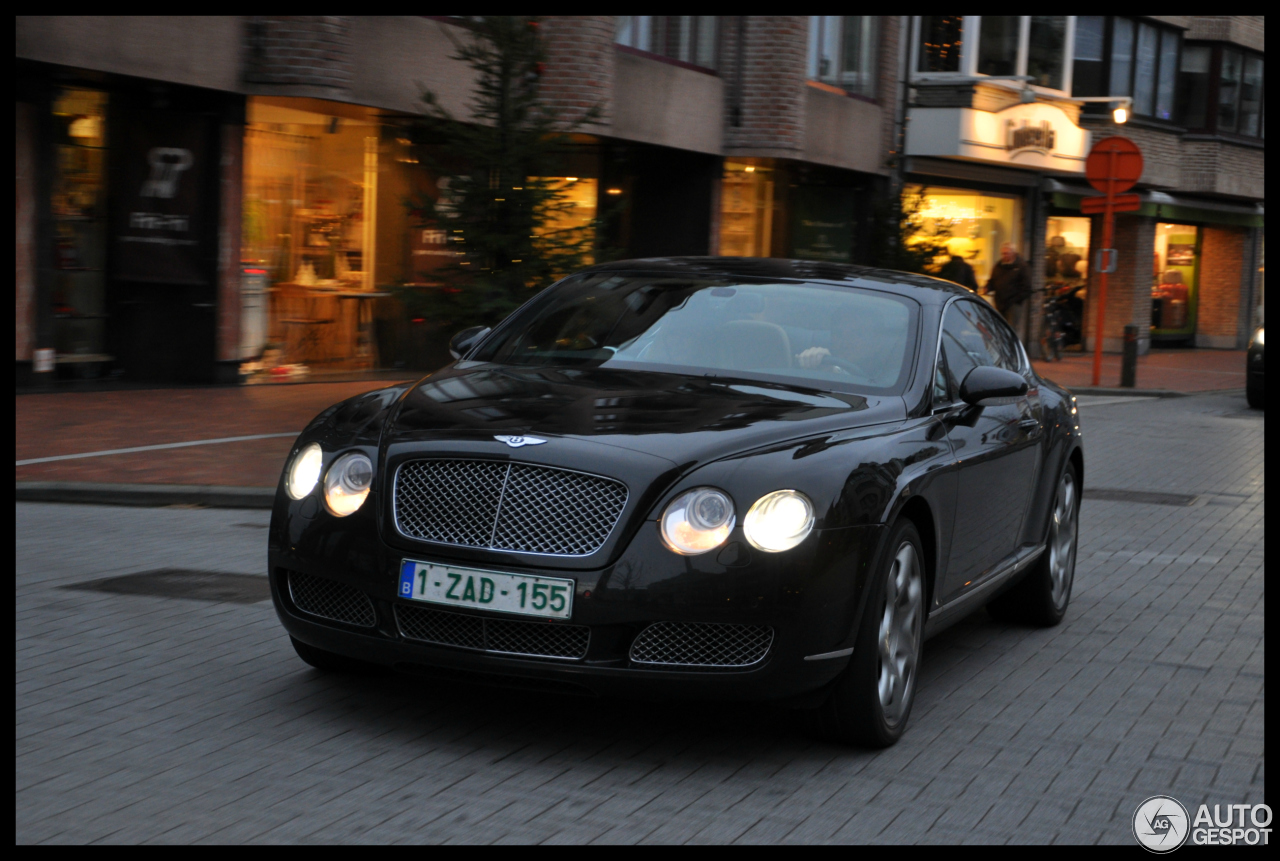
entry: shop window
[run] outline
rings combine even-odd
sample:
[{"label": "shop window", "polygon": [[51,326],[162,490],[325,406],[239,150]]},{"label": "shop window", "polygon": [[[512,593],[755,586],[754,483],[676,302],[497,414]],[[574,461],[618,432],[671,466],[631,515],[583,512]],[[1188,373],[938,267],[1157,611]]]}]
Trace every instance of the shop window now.
[{"label": "shop window", "polygon": [[927,73],[960,71],[960,58],[962,46],[964,16],[921,16],[919,34],[917,71]]},{"label": "shop window", "polygon": [[810,16],[809,28],[808,77],[814,80],[840,87],[848,92],[868,97],[875,97],[878,20],[877,16]]},{"label": "shop window", "polygon": [[[598,204],[598,180],[594,178],[566,177],[545,177],[541,180],[559,194],[558,201],[547,214],[547,218],[536,231],[537,235],[575,245],[581,238],[593,236]],[[583,257],[583,265],[592,265],[595,259],[590,255]]]},{"label": "shop window", "polygon": [[376,119],[318,113],[312,100],[253,98],[249,99],[244,151],[244,186],[242,216],[242,257],[244,273],[241,290],[268,294],[261,304],[266,321],[248,321],[245,330],[259,341],[241,344],[246,372],[268,374],[274,369],[367,367],[376,361],[369,332],[370,302],[375,296],[380,128]]},{"label": "shop window", "polygon": [[1165,223],[1157,224],[1152,274],[1152,335],[1174,340],[1189,338],[1194,335],[1196,319],[1200,249],[1199,230],[1196,226]]},{"label": "shop window", "polygon": [[772,170],[768,166],[727,161],[721,185],[721,200],[719,252],[722,256],[765,257],[771,256],[773,233],[774,201],[774,179]]},{"label": "shop window", "polygon": [[[1123,17],[1083,16],[1077,19],[1074,44],[1072,94],[1085,97],[1110,96],[1132,96],[1134,115],[1169,121],[1174,119],[1179,80],[1186,70],[1179,66],[1182,48],[1180,31]],[[1106,103],[1087,104],[1083,110],[1092,114],[1105,114],[1110,108]]]},{"label": "shop window", "polygon": [[615,43],[709,69],[717,68],[716,44],[717,22],[716,16],[617,16]]},{"label": "shop window", "polygon": [[[946,246],[949,255],[959,256],[969,264],[980,287],[985,287],[995,265],[1000,259],[1001,246],[1008,241],[1019,247],[1022,230],[1021,200],[1015,197],[961,190],[928,187],[925,191],[923,204],[916,217],[912,242],[929,242]],[[919,195],[921,186],[906,186],[903,195],[910,197]],[[945,260],[937,258],[935,268],[941,267]]]},{"label": "shop window", "polygon": [[52,295],[56,357],[59,364],[82,365],[85,372],[112,358],[105,355],[106,315],[104,270],[105,254],[105,171],[107,94],[96,90],[69,88],[59,92],[52,105],[56,153],[51,193],[55,251]]}]

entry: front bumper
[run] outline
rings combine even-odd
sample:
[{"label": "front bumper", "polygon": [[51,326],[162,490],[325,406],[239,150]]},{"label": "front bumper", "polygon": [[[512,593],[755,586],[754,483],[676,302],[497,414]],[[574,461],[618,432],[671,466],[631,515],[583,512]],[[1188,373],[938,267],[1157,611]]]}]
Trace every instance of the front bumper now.
[{"label": "front bumper", "polygon": [[[805,657],[842,650],[852,645],[865,584],[882,531],[881,527],[857,527],[816,532],[800,546],[782,555],[753,552],[736,532],[723,551],[682,558],[661,547],[655,523],[642,521],[614,560],[596,569],[520,564],[498,553],[482,559],[472,550],[462,559],[454,548],[407,541],[399,535],[385,541],[372,509],[342,519],[280,495],[273,516],[268,558],[273,600],[282,623],[294,638],[320,649],[409,672],[475,675],[505,684],[572,689],[606,695],[654,699],[766,700],[798,698],[831,682],[849,661],[847,656],[806,661]],[[406,558],[467,567],[572,579],[575,585],[572,620],[532,624],[585,626],[591,633],[581,657],[525,657],[468,647],[431,644],[407,635],[397,608],[436,609],[466,617],[528,622],[526,618],[404,600],[397,595],[400,562]],[[643,664],[632,659],[631,646],[648,626],[660,622],[695,623],[701,626],[745,625],[769,628],[773,635],[763,659],[748,666],[710,668]],[[298,608],[289,589],[291,572],[335,583],[366,597],[373,613],[357,625],[322,618]]]}]

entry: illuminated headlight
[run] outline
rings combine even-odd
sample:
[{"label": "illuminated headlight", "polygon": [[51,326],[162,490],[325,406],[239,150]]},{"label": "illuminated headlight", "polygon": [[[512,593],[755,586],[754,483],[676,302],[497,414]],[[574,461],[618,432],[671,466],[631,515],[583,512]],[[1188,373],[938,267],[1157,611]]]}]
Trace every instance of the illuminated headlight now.
[{"label": "illuminated headlight", "polygon": [[788,550],[800,544],[811,532],[815,521],[813,507],[807,497],[794,490],[780,490],[762,496],[749,510],[744,520],[744,534],[750,544],[758,549],[768,552],[780,552]]},{"label": "illuminated headlight", "polygon": [[352,452],[338,458],[329,469],[325,478],[325,502],[331,512],[340,517],[350,515],[360,508],[368,495],[373,475],[373,467],[371,461],[364,453]]},{"label": "illuminated headlight", "polygon": [[1256,345],[1260,346],[1264,346],[1264,328],[1259,328],[1256,332],[1254,336],[1253,341]]},{"label": "illuminated headlight", "polygon": [[286,491],[293,500],[300,500],[307,496],[315,487],[319,479],[322,466],[322,453],[319,444],[312,443],[303,448],[295,457],[288,471],[286,482]]},{"label": "illuminated headlight", "polygon": [[671,550],[682,555],[696,555],[708,552],[723,544],[735,525],[734,505],[731,499],[724,493],[713,488],[704,487],[691,490],[679,496],[668,505],[660,520],[660,531],[664,544]]}]

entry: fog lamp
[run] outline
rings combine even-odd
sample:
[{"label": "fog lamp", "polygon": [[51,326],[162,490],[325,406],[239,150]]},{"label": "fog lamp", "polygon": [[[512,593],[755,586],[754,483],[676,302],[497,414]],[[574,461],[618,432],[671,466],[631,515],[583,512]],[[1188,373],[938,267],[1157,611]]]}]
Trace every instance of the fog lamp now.
[{"label": "fog lamp", "polygon": [[801,543],[812,530],[815,521],[813,507],[807,497],[795,490],[780,490],[762,496],[749,510],[744,520],[744,534],[750,544],[758,549],[768,552],[780,552],[791,549]]},{"label": "fog lamp", "polygon": [[320,476],[322,465],[322,452],[319,444],[313,443],[303,448],[295,457],[288,471],[286,479],[286,492],[293,500],[301,500],[315,488]]},{"label": "fog lamp", "polygon": [[668,505],[660,520],[660,531],[664,544],[672,551],[682,555],[698,555],[714,549],[724,543],[735,525],[734,505],[731,499],[723,492],[713,488],[704,487],[691,490],[679,496]]},{"label": "fog lamp", "polygon": [[373,475],[372,461],[364,454],[359,452],[351,452],[338,458],[328,470],[325,480],[325,501],[328,508],[335,516],[343,517],[352,514],[363,504],[369,492]]}]

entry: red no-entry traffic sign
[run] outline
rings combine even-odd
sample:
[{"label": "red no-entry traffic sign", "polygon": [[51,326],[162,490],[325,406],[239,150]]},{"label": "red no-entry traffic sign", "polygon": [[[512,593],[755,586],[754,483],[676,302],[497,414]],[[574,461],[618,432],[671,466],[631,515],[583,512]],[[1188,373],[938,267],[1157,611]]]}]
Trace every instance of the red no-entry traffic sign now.
[{"label": "red no-entry traffic sign", "polygon": [[1129,139],[1118,136],[1111,136],[1098,141],[1092,148],[1086,161],[1085,176],[1094,188],[1104,193],[1120,194],[1131,188],[1141,176],[1143,169],[1143,159],[1140,149]]}]

